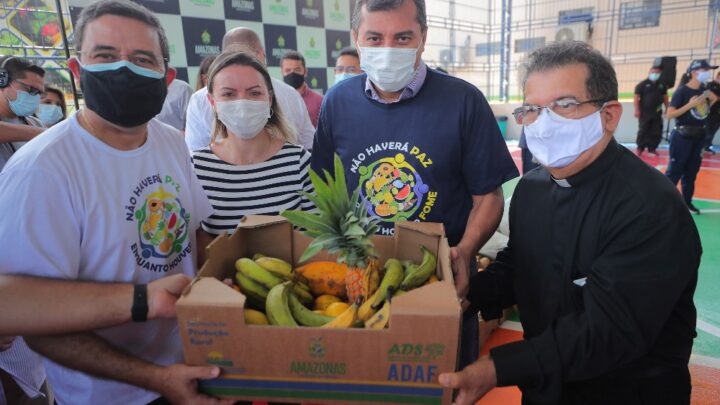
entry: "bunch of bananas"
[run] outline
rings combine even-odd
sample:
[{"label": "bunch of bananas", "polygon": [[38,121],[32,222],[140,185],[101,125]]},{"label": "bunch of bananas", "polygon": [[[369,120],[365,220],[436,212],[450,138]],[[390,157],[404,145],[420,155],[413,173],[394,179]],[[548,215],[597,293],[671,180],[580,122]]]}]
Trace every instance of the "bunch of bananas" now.
[{"label": "bunch of bananas", "polygon": [[[339,328],[362,327],[376,329],[383,329],[389,327],[390,311],[390,303],[393,297],[428,283],[438,281],[434,274],[437,260],[436,256],[422,245],[423,258],[421,263],[404,262],[391,258],[386,261],[382,278],[377,288],[368,299],[363,302],[344,303],[338,295],[330,295],[311,287],[327,282],[328,276],[316,271],[306,271],[301,274],[293,269],[290,264],[280,259],[257,254],[252,258],[239,258],[235,264],[236,271],[235,280],[240,290],[247,298],[247,306],[245,320],[247,324],[266,325],[275,325],[289,327],[305,326],[310,327]],[[333,292],[341,291],[333,285]],[[309,309],[314,303],[315,309]]]}]

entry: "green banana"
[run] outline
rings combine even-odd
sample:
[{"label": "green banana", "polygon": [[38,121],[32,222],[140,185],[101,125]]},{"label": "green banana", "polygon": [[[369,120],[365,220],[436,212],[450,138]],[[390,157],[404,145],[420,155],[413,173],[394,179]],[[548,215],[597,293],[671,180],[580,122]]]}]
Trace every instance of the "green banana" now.
[{"label": "green banana", "polygon": [[264,309],[268,291],[265,287],[259,284],[252,279],[237,271],[235,277],[241,291],[247,298],[249,303],[258,308]]},{"label": "green banana", "polygon": [[416,267],[409,267],[401,284],[400,283],[400,288],[404,290],[409,290],[417,287],[423,284],[435,272],[437,259],[435,255],[425,247],[421,245],[420,247],[423,253],[423,259],[420,265]]},{"label": "green banana", "polygon": [[292,291],[289,296],[289,305],[291,313],[294,318],[300,325],[316,327],[326,324],[334,319],[334,317],[329,316],[316,313],[304,306]]},{"label": "green banana", "polygon": [[292,266],[288,263],[283,260],[277,258],[264,256],[253,260],[256,263],[274,275],[285,280],[292,280],[293,276]]},{"label": "green banana", "polygon": [[235,262],[235,266],[238,271],[262,285],[268,289],[270,289],[283,282],[284,280],[274,275],[259,265],[249,258],[240,258]]},{"label": "green banana", "polygon": [[285,282],[277,285],[270,289],[266,301],[266,311],[270,324],[289,327],[298,326],[290,310],[289,303],[289,297],[291,290],[291,282]]},{"label": "green banana", "polygon": [[396,291],[404,279],[404,271],[402,263],[398,260],[392,258],[387,260],[384,267],[385,269],[385,274],[378,289],[381,292],[375,296],[374,300],[371,304],[372,308],[376,310],[379,308],[387,296],[389,288]]},{"label": "green banana", "polygon": [[295,295],[302,304],[307,305],[311,305],[314,301],[314,299],[310,292],[304,289],[301,284],[297,283],[293,283],[292,290]]},{"label": "green banana", "polygon": [[259,258],[265,257],[265,255],[261,253],[255,253],[252,257],[253,260],[257,260]]}]

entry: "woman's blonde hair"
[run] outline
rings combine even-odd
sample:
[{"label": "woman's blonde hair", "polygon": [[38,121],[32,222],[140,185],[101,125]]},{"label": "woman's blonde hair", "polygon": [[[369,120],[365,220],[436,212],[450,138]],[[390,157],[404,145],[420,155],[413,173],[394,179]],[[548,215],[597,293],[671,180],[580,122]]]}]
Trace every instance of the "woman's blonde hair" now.
[{"label": "woman's blonde hair", "polygon": [[[272,99],[271,106],[271,115],[265,127],[268,133],[272,136],[294,144],[297,144],[297,137],[285,118],[277,101],[270,76],[266,69],[259,60],[246,50],[238,51],[234,50],[219,55],[211,65],[209,69],[207,89],[209,94],[213,95],[214,80],[216,75],[225,68],[233,65],[248,66],[253,68],[261,74],[264,80]],[[215,113],[211,137],[211,143],[215,143],[216,139],[224,139],[228,137],[228,132],[226,127],[218,118],[217,113]]]}]

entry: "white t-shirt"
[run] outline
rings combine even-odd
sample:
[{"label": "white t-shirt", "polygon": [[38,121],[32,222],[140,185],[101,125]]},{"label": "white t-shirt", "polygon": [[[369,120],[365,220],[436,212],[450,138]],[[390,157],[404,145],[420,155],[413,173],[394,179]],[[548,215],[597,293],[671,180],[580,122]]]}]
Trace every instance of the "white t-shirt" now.
[{"label": "white t-shirt", "polygon": [[155,118],[181,131],[185,130],[185,125],[186,113],[189,101],[193,93],[193,88],[186,82],[175,78],[169,85],[167,91],[167,96],[165,100],[161,111]]},{"label": "white t-shirt", "polygon": [[[275,78],[271,78],[278,103],[284,115],[295,131],[299,144],[310,150],[312,147],[315,129],[312,125],[307,108],[301,96],[294,88]],[[185,139],[189,149],[193,151],[207,147],[210,142],[212,125],[214,118],[212,107],[207,97],[208,92],[205,86],[193,94],[188,105],[186,122]]]},{"label": "white t-shirt", "polygon": [[[13,156],[0,176],[0,212],[4,213],[0,226],[0,244],[3,252],[0,268],[1,274],[22,274],[62,279],[146,283],[168,275],[182,273],[192,276],[196,273],[195,246],[195,231],[212,212],[211,206],[194,173],[187,148],[176,130],[156,120],[149,122],[147,142],[139,148],[129,151],[116,150],[82,129],[74,113],[69,119],[56,125],[28,143]],[[125,384],[93,377],[46,360],[48,378],[59,404],[144,404],[156,398],[158,394]],[[183,359],[177,324],[175,320],[155,320],[147,322],[127,324],[95,331],[98,335],[130,354],[160,365],[180,363]]]}]

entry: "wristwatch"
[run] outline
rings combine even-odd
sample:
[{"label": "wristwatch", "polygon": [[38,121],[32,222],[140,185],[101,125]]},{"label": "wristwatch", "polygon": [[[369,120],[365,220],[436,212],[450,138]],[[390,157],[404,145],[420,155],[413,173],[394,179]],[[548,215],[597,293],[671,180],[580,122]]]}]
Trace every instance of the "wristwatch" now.
[{"label": "wristwatch", "polygon": [[142,322],[146,321],[149,309],[148,307],[147,288],[147,284],[135,284],[134,287],[133,298],[133,302],[131,312],[132,321],[137,322]]}]

